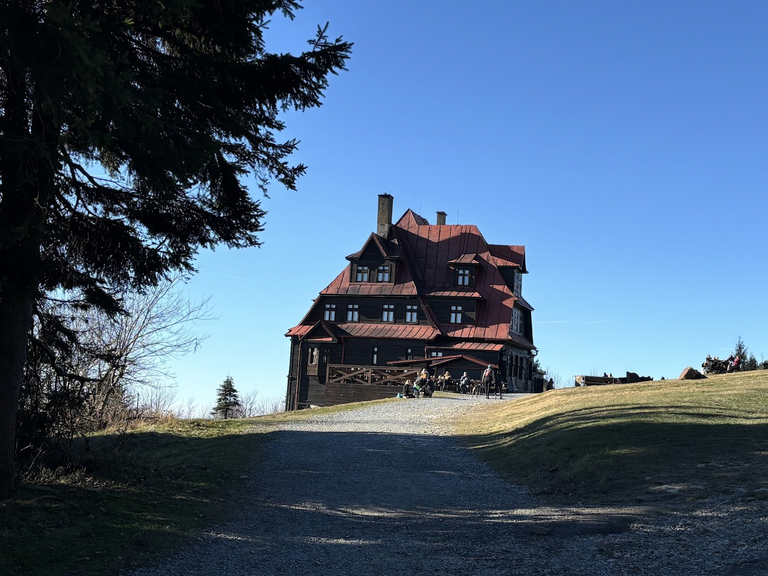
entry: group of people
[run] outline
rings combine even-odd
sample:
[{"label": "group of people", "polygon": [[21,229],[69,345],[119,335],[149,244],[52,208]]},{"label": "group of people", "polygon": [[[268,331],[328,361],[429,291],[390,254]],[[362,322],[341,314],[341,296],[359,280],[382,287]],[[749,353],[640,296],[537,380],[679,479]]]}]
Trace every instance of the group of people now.
[{"label": "group of people", "polygon": [[416,379],[412,381],[409,379],[404,383],[402,395],[407,398],[431,397],[435,389],[435,382],[426,369],[423,369]]},{"label": "group of people", "polygon": [[[402,396],[408,398],[432,397],[434,390],[444,391],[454,385],[454,381],[449,371],[445,371],[434,380],[425,367],[413,381],[409,379],[404,383]],[[501,383],[497,381],[492,364],[487,366],[482,375],[480,383],[474,382],[465,371],[459,380],[455,384],[455,388],[458,393],[475,394],[484,391],[488,399],[492,393],[502,399],[502,388]]]},{"label": "group of people", "polygon": [[720,359],[716,355],[714,358],[707,354],[706,361],[702,364],[703,372],[708,373],[720,374],[728,372],[735,372],[741,370],[741,359],[739,355],[732,354],[726,359]]}]

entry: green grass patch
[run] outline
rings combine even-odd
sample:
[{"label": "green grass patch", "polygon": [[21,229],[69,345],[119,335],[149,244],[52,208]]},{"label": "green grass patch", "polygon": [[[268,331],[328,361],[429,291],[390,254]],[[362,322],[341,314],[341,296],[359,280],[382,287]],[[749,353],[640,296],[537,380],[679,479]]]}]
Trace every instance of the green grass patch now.
[{"label": "green grass patch", "polygon": [[697,381],[660,381],[645,383],[557,390],[511,402],[490,404],[458,424],[464,441],[512,482],[529,486],[535,493],[552,494],[579,499],[632,501],[673,495],[691,498],[730,497],[765,499],[768,486],[768,372],[759,371],[712,377]]}]

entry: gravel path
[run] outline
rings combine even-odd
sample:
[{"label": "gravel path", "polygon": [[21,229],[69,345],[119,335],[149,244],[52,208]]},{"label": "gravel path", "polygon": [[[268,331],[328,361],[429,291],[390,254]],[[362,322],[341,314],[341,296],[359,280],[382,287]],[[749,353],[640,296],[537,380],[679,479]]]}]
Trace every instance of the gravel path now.
[{"label": "gravel path", "polygon": [[358,410],[324,415],[276,426],[262,467],[252,476],[250,492],[230,525],[215,527],[199,537],[196,544],[154,568],[135,571],[134,576],[346,575],[443,574],[452,575],[719,575],[744,576],[768,573],[765,501],[703,502],[690,509],[609,508],[559,508],[547,506],[521,488],[505,483],[450,437],[450,420],[487,399],[463,397],[406,400]]}]

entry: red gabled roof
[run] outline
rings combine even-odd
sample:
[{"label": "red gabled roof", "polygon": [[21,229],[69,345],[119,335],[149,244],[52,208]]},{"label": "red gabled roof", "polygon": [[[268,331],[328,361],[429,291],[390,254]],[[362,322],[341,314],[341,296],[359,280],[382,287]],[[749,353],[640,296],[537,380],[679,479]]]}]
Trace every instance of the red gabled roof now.
[{"label": "red gabled roof", "polygon": [[286,336],[297,336],[301,339],[316,341],[331,342],[337,342],[337,331],[334,325],[323,321],[319,321],[310,325],[299,325],[289,330]]},{"label": "red gabled roof", "polygon": [[347,322],[337,324],[339,335],[346,336],[373,338],[408,339],[430,340],[439,335],[439,333],[434,327],[426,325],[404,324],[377,324]]},{"label": "red gabled roof", "polygon": [[504,344],[500,343],[480,342],[469,342],[464,341],[460,342],[452,343],[444,346],[440,345],[434,345],[433,348],[439,348],[455,350],[468,350],[491,351],[499,351],[503,348]]},{"label": "red gabled roof", "polygon": [[[401,266],[398,266],[395,272],[395,283],[367,283],[351,282],[351,271],[348,267],[341,273],[325,288],[319,293],[322,295],[366,295],[397,296],[414,296],[418,294],[416,286],[409,274],[405,271],[400,270]],[[374,269],[370,274],[376,274]]]},{"label": "red gabled roof", "polygon": [[[458,360],[463,360],[471,362],[483,367],[488,366],[488,363],[473,356],[462,354],[460,355],[449,356],[439,357],[435,358],[435,360],[432,364],[432,366],[436,366],[449,363],[454,362]],[[494,369],[498,369],[498,365],[494,364],[490,364]]]},{"label": "red gabled roof", "polygon": [[489,245],[489,251],[492,257],[493,264],[498,267],[520,267],[523,273],[528,272],[525,268],[525,246]]},{"label": "red gabled roof", "polygon": [[[415,339],[429,341],[440,334],[433,326],[408,324],[377,324],[346,322],[333,324],[322,321],[311,325],[300,325],[289,330],[286,336],[296,336],[303,340],[306,339],[316,341],[329,341],[346,336],[372,338],[403,339]],[[325,329],[325,333],[317,333],[321,327]]]},{"label": "red gabled roof", "polygon": [[[395,360],[387,362],[388,365],[399,366],[436,366],[457,361],[458,360],[464,360],[486,367],[488,363],[473,356],[464,354],[456,355],[440,357],[431,357],[400,360]],[[491,364],[494,368],[498,369],[498,365]]]},{"label": "red gabled roof", "polygon": [[435,290],[425,295],[432,297],[442,297],[480,299],[484,298],[480,293],[472,289],[466,289],[456,288],[458,289],[446,290]]},{"label": "red gabled roof", "polygon": [[462,254],[457,258],[448,261],[448,264],[459,265],[467,265],[478,266],[482,264],[477,254]]},{"label": "red gabled roof", "polygon": [[[385,258],[398,258],[393,283],[351,282],[352,263],[320,292],[321,296],[359,295],[389,297],[418,297],[432,325],[428,327],[430,336],[400,336],[404,331],[397,332],[401,325],[371,324],[336,324],[345,327],[339,335],[391,338],[430,338],[440,335],[463,340],[512,341],[521,346],[533,348],[532,342],[510,332],[510,324],[515,303],[527,310],[533,309],[524,299],[515,297],[500,272],[499,267],[514,267],[525,273],[525,247],[487,244],[476,225],[430,225],[427,220],[408,209],[395,224],[391,225],[386,239],[374,234],[368,238],[360,251],[347,257],[352,260],[360,257],[373,243]],[[456,324],[438,323],[427,299],[433,297],[469,298],[478,299],[476,318],[472,324]],[[474,285],[470,287],[455,287],[455,266],[475,266]]]}]

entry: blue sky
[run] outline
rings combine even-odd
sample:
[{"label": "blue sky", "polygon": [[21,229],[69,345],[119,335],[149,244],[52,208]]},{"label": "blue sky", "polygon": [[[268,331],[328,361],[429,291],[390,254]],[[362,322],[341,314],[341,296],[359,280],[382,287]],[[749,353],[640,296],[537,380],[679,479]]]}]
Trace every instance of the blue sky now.
[{"label": "blue sky", "polygon": [[209,294],[217,320],[202,323],[200,330],[211,335],[198,352],[173,363],[180,401],[193,397],[201,406],[214,402],[216,388],[230,374],[241,393],[257,389],[264,399],[285,394],[289,347],[285,332],[302,319],[313,299],[347,264],[345,256],[358,250],[375,227],[377,194],[393,194],[395,220],[409,207],[433,223],[438,209],[448,213],[448,223],[477,224],[489,243],[526,245],[528,273],[522,291],[533,307],[534,337],[542,365],[569,382],[575,374],[634,372],[673,379],[688,365],[699,366],[707,354],[727,356],[739,336],[757,357],[768,354],[765,259],[768,169],[768,2],[562,0],[461,2],[429,0],[377,2],[308,0],[292,23],[275,17],[267,40],[270,51],[301,51],[319,24],[330,21],[329,33],[356,43],[348,71],[332,79],[322,108],[285,115],[285,137],[302,140],[294,160],[309,165],[296,193],[274,186],[262,206],[268,213],[260,249],[200,253],[197,275],[185,288],[192,299]]}]

